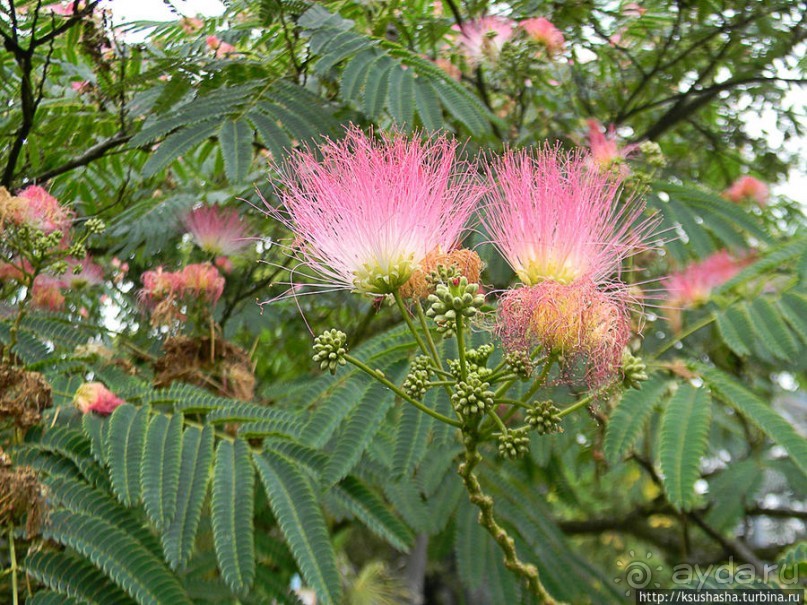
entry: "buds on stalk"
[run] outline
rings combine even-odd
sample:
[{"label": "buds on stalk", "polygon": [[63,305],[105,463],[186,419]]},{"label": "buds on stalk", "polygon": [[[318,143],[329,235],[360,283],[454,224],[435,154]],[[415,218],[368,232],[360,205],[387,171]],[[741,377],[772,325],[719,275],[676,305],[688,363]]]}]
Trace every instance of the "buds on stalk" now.
[{"label": "buds on stalk", "polygon": [[334,375],[338,366],[346,364],[345,356],[347,352],[346,341],[347,343],[347,337],[345,333],[336,329],[332,329],[323,333],[315,339],[313,360],[320,365],[321,370],[328,370]]}]

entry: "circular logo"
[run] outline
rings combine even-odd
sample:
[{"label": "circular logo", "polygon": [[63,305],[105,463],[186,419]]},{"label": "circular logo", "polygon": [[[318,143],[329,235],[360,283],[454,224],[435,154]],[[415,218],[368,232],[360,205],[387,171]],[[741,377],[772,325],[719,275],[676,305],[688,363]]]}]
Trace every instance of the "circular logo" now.
[{"label": "circular logo", "polygon": [[659,588],[661,584],[653,579],[654,572],[661,572],[664,568],[652,560],[654,554],[650,552],[645,553],[644,558],[639,558],[634,550],[630,550],[626,557],[620,557],[617,561],[617,566],[621,571],[622,574],[613,579],[616,584],[624,584],[625,590],[625,596],[630,596],[633,590],[637,589],[652,588]]}]

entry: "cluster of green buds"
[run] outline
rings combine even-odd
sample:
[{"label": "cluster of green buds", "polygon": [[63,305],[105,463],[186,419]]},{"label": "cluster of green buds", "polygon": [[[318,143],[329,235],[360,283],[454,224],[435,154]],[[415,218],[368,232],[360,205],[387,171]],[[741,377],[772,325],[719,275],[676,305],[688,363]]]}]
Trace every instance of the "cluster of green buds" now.
[{"label": "cluster of green buds", "polygon": [[561,425],[562,418],[560,415],[560,410],[549,401],[544,401],[538,403],[528,410],[526,414],[526,420],[529,425],[541,435],[562,432]]},{"label": "cluster of green buds", "polygon": [[406,394],[416,399],[422,399],[428,388],[429,379],[432,373],[431,364],[431,360],[427,357],[422,355],[415,357],[411,364],[410,370],[401,387]]},{"label": "cluster of green buds", "polygon": [[479,285],[475,283],[468,283],[466,276],[451,277],[447,283],[438,283],[435,292],[428,297],[427,301],[431,304],[427,311],[427,316],[433,318],[439,332],[448,337],[454,333],[457,317],[473,317],[484,304],[484,296],[479,293]]},{"label": "cluster of green buds", "polygon": [[[486,344],[474,349],[470,349],[466,351],[467,369],[469,373],[475,373],[483,380],[487,379],[494,371],[486,367],[487,362],[494,349],[493,345]],[[461,380],[462,375],[461,364],[458,359],[448,359],[447,364],[450,372],[456,380]]]},{"label": "cluster of green buds", "polygon": [[47,234],[43,231],[25,226],[18,227],[19,238],[23,242],[29,242],[30,248],[35,256],[43,257],[58,247],[63,238],[63,233],[57,230]]},{"label": "cluster of green buds", "polygon": [[347,353],[347,337],[345,333],[336,329],[332,329],[323,333],[315,339],[313,360],[320,365],[321,370],[328,370],[334,375],[338,366],[346,364],[345,356]]},{"label": "cluster of green buds", "polygon": [[84,226],[88,234],[98,234],[102,233],[106,228],[104,221],[99,218],[90,218],[85,222]]},{"label": "cluster of green buds", "polygon": [[626,388],[641,389],[641,382],[646,381],[648,377],[646,365],[641,358],[633,355],[630,351],[626,349],[623,354],[622,364],[623,382]]},{"label": "cluster of green buds", "polygon": [[657,168],[663,168],[667,163],[659,144],[653,141],[645,140],[639,144],[639,148],[648,164]]},{"label": "cluster of green buds", "polygon": [[527,427],[523,427],[507,431],[499,435],[498,440],[498,451],[501,456],[508,459],[514,459],[521,458],[529,452],[529,438],[527,434]]},{"label": "cluster of green buds", "polygon": [[466,417],[476,416],[492,408],[494,404],[494,392],[490,390],[490,384],[482,380],[476,372],[471,372],[464,381],[460,381],[456,384],[454,393],[451,396],[451,402],[454,408],[461,416]]},{"label": "cluster of green buds", "polygon": [[515,351],[505,354],[505,362],[512,373],[524,380],[528,379],[532,372],[533,365],[528,353],[521,351]]}]

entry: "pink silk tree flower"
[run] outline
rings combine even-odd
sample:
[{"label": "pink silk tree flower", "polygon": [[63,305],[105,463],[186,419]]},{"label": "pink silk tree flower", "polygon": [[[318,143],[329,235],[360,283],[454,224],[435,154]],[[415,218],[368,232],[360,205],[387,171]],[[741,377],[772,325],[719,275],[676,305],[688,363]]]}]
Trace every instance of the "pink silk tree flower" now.
[{"label": "pink silk tree flower", "polygon": [[230,256],[236,254],[248,246],[250,242],[246,237],[246,229],[237,211],[234,209],[211,206],[193,209],[183,217],[182,222],[191,235],[195,243],[204,251],[216,256]]},{"label": "pink silk tree flower", "polygon": [[763,206],[767,204],[769,193],[767,185],[763,182],[749,175],[745,175],[738,178],[722,195],[733,202],[738,203],[744,200],[749,199],[754,200],[758,205]]},{"label": "pink silk tree flower", "polygon": [[620,366],[624,349],[631,335],[628,307],[629,298],[627,289],[623,287],[603,289],[587,278],[567,284],[547,280],[534,286],[509,289],[500,300],[498,312],[498,332],[506,348],[511,351],[522,351],[528,354],[538,345],[545,353],[563,356],[566,368],[573,367],[577,361],[582,361],[586,369],[586,378],[590,385],[601,384],[616,373]]},{"label": "pink silk tree flower", "polygon": [[624,176],[630,173],[628,167],[621,163],[639,147],[635,144],[619,147],[613,125],[609,128],[606,135],[600,122],[591,118],[587,122],[589,128],[588,139],[592,162],[601,170],[605,171],[610,170],[614,165],[619,165],[619,171]]},{"label": "pink silk tree flower", "polygon": [[106,416],[112,413],[116,408],[124,403],[124,401],[111,392],[101,382],[89,382],[81,385],[77,390],[74,396],[73,405],[84,414],[93,412],[100,415]]},{"label": "pink silk tree flower", "polygon": [[701,261],[692,263],[681,271],[671,274],[665,282],[668,302],[671,306],[680,307],[691,307],[699,305],[707,301],[713,289],[718,287],[739,273],[742,269],[753,261],[753,255],[748,255],[741,257],[735,257],[726,250],[721,250]]},{"label": "pink silk tree flower", "polygon": [[455,25],[452,29],[460,34],[458,42],[461,51],[471,65],[476,65],[484,59],[491,60],[496,60],[504,44],[512,38],[515,24],[512,20],[499,16],[487,16],[465,22],[461,26]]},{"label": "pink silk tree flower", "polygon": [[232,53],[236,50],[233,45],[223,41],[214,35],[211,35],[206,37],[206,43],[209,48],[215,51],[215,58],[221,58],[231,53]]},{"label": "pink silk tree flower", "polygon": [[180,290],[184,287],[184,279],[182,275],[177,273],[164,271],[161,266],[156,269],[143,272],[141,279],[144,287],[141,291],[141,298],[148,304],[152,304],[157,302],[175,297]]},{"label": "pink silk tree flower", "polygon": [[565,43],[564,37],[561,31],[547,19],[543,17],[524,19],[518,25],[530,38],[545,46],[549,54],[554,54],[562,51]]},{"label": "pink silk tree flower", "polygon": [[643,219],[644,203],[634,196],[619,201],[622,178],[618,175],[603,173],[590,168],[590,157],[587,153],[562,151],[557,147],[546,146],[535,150],[510,151],[495,161],[489,169],[489,179],[499,182],[492,190],[482,216],[493,243],[523,283],[529,286],[548,281],[568,284],[576,280],[586,278],[599,285],[610,283],[612,278],[620,274],[622,260],[646,248],[643,243],[658,223],[657,216]]},{"label": "pink silk tree flower", "polygon": [[56,312],[60,310],[64,307],[65,299],[62,293],[62,289],[65,285],[62,280],[48,275],[40,274],[34,280],[31,292],[31,304],[34,308]]},{"label": "pink silk tree flower", "polygon": [[320,148],[321,162],[311,150],[296,151],[284,165],[279,167],[281,187],[278,192],[286,215],[266,203],[268,214],[288,227],[295,235],[297,256],[326,286],[352,289],[362,293],[380,295],[396,292],[409,278],[428,254],[437,249],[449,251],[458,243],[469,216],[485,190],[473,165],[456,160],[458,144],[442,135],[423,140],[407,138],[400,134],[384,135],[378,141],[352,126],[341,141],[326,141]]},{"label": "pink silk tree flower", "polygon": [[73,215],[68,209],[60,205],[58,201],[43,188],[39,186],[32,185],[19,192],[18,197],[28,201],[21,209],[21,222],[40,230],[48,234],[58,230],[66,234],[70,227]]},{"label": "pink silk tree flower", "polygon": [[181,272],[182,277],[181,296],[194,298],[203,300],[213,305],[217,303],[223,292],[225,284],[225,280],[216,267],[209,263],[187,265]]}]

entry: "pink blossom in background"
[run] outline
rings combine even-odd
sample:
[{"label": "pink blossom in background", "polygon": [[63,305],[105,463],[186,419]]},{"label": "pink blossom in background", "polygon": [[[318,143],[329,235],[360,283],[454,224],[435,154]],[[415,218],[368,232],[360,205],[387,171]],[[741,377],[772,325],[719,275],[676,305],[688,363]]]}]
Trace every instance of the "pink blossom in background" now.
[{"label": "pink blossom in background", "polygon": [[41,7],[43,11],[59,16],[69,17],[74,15],[74,13],[83,9],[84,8],[84,4],[82,0],[74,0],[76,1],[64,3],[55,3]]},{"label": "pink blossom in background", "polygon": [[232,272],[234,267],[232,261],[228,257],[224,256],[219,256],[214,259],[214,265],[225,274],[228,274]]},{"label": "pink blossom in background", "polygon": [[493,243],[524,284],[533,285],[546,281],[566,283],[585,278],[597,284],[606,284],[619,274],[624,259],[646,248],[644,242],[658,222],[657,217],[641,219],[645,204],[633,196],[619,200],[622,181],[620,176],[590,169],[590,155],[583,152],[567,152],[555,147],[546,146],[535,150],[510,151],[494,161],[489,169],[489,181],[499,183],[493,189],[482,216]]},{"label": "pink blossom in background", "polygon": [[206,39],[206,43],[209,48],[215,51],[215,58],[221,58],[235,51],[235,46],[221,40],[216,35],[209,35]]},{"label": "pink blossom in background", "polygon": [[736,257],[726,250],[721,250],[701,261],[692,263],[682,270],[672,274],[665,281],[668,303],[674,307],[689,307],[701,304],[709,298],[713,289],[718,287],[736,275],[743,268],[753,261],[753,255]]},{"label": "pink blossom in background", "polygon": [[183,17],[179,23],[184,33],[189,35],[194,33],[200,30],[204,26],[204,22],[202,19],[195,17]]},{"label": "pink blossom in background", "polygon": [[42,274],[35,277],[31,292],[31,304],[33,308],[51,311],[59,311],[64,307],[65,299],[62,293],[62,289],[66,285],[61,279]]},{"label": "pink blossom in background", "polygon": [[547,50],[550,54],[561,52],[565,44],[565,40],[561,31],[547,19],[543,17],[524,19],[518,24],[520,28],[526,32],[530,38],[545,46]]},{"label": "pink blossom in background", "polygon": [[464,22],[462,26],[456,25],[451,28],[459,33],[459,48],[470,64],[475,65],[484,59],[495,60],[498,56],[504,44],[512,38],[514,31],[515,23],[510,19],[499,16],[488,16]]},{"label": "pink blossom in background", "polygon": [[452,63],[449,59],[439,57],[433,61],[436,65],[452,78],[455,80],[460,81],[462,76],[462,73],[459,67]]},{"label": "pink blossom in background", "polygon": [[[637,145],[630,145],[620,148],[616,139],[615,130],[613,126],[609,127],[607,135],[603,130],[602,124],[594,119],[589,119],[587,122],[589,128],[588,139],[592,162],[601,170],[608,170],[613,166],[620,163],[630,155],[637,147]],[[629,172],[629,168],[624,165],[619,168],[625,177]]]},{"label": "pink blossom in background", "polygon": [[66,234],[70,227],[73,216],[68,209],[60,205],[58,201],[43,188],[39,186],[32,185],[19,192],[18,197],[23,198],[29,202],[21,210],[20,222],[40,230],[48,234],[58,230]]},{"label": "pink blossom in background", "polygon": [[163,267],[158,267],[157,269],[144,272],[141,278],[143,285],[141,292],[141,297],[149,304],[164,300],[173,297],[181,290],[184,285],[182,275],[176,273],[164,271]]},{"label": "pink blossom in background", "polygon": [[9,261],[0,261],[0,281],[4,281],[8,280],[22,282],[25,280],[25,273],[31,275],[33,272],[33,268],[27,259],[14,258]]},{"label": "pink blossom in background", "polygon": [[86,81],[75,81],[70,84],[72,90],[73,90],[79,94],[86,92],[90,88],[91,84],[90,82],[85,80]]},{"label": "pink blossom in background", "polygon": [[566,367],[581,359],[586,367],[586,378],[590,385],[601,384],[614,375],[620,366],[624,349],[631,335],[628,307],[629,298],[627,289],[623,287],[603,289],[589,279],[582,279],[568,284],[551,281],[545,281],[533,286],[510,289],[500,299],[498,311],[498,332],[507,350],[529,353],[538,345],[548,352],[564,355]]},{"label": "pink blossom in background", "polygon": [[330,287],[347,288],[374,295],[391,293],[404,284],[426,256],[437,248],[447,252],[457,244],[469,217],[486,188],[477,177],[475,166],[456,160],[457,142],[442,135],[423,140],[411,139],[399,134],[382,135],[378,140],[365,134],[357,127],[351,127],[342,140],[326,142],[319,150],[322,160],[311,150],[297,150],[279,170],[281,186],[278,193],[287,215],[266,203],[268,214],[288,227],[296,237],[296,257]]},{"label": "pink blossom in background", "polygon": [[74,396],[73,405],[84,414],[93,412],[97,414],[106,416],[112,413],[116,408],[125,402],[108,389],[101,383],[97,382],[89,382],[81,385],[77,390]]},{"label": "pink blossom in background", "polygon": [[[102,267],[97,264],[88,256],[80,261],[73,259],[67,259],[68,270],[62,279],[69,288],[76,288],[102,284],[104,280],[104,275]],[[75,271],[78,266],[78,272]]]},{"label": "pink blossom in background", "polygon": [[251,244],[246,237],[246,229],[236,209],[227,209],[214,206],[207,206],[194,209],[185,215],[182,220],[197,245],[203,250],[212,254],[230,256],[238,253]]},{"label": "pink blossom in background", "polygon": [[225,285],[225,278],[219,273],[218,269],[209,263],[187,265],[181,272],[181,286],[180,291],[182,296],[188,296],[202,300],[211,304],[215,305],[221,296]]},{"label": "pink blossom in background", "polygon": [[723,194],[726,198],[736,203],[749,199],[753,200],[761,206],[766,206],[769,195],[769,189],[765,183],[749,175],[745,175],[738,178]]}]

